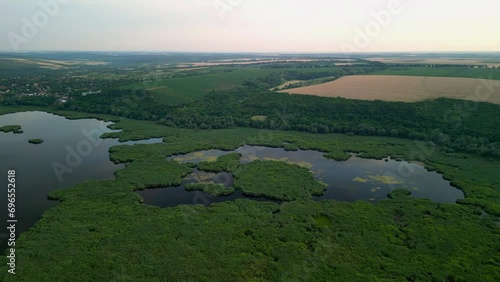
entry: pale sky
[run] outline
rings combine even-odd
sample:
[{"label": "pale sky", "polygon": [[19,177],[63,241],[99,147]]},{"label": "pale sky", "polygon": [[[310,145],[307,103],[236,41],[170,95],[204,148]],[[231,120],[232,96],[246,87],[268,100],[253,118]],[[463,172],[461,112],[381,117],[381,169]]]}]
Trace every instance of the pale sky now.
[{"label": "pale sky", "polygon": [[[67,50],[90,51],[178,51],[201,52],[339,52],[346,51],[359,52],[428,51],[500,51],[500,0],[461,1],[457,0],[291,0],[80,0],[0,0],[0,51],[7,51],[48,51]],[[376,20],[373,14],[382,10],[386,16]],[[39,3],[52,3],[45,10]]]}]

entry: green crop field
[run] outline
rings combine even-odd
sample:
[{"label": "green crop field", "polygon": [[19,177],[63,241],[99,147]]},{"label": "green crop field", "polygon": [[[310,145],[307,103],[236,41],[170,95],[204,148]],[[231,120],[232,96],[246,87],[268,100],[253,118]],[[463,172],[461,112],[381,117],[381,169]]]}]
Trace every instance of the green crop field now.
[{"label": "green crop field", "polygon": [[241,84],[246,80],[252,79],[269,74],[273,70],[259,69],[242,69],[235,71],[211,74],[207,74],[177,78],[168,79],[157,82],[135,84],[124,87],[130,89],[138,87],[148,90],[159,103],[173,105],[177,105],[190,102],[199,99],[212,90],[223,90],[233,88]]},{"label": "green crop field", "polygon": [[334,67],[329,68],[308,69],[290,68],[267,69],[253,68],[241,68],[236,70],[218,73],[197,75],[178,78],[174,78],[148,83],[142,83],[134,84],[123,87],[123,89],[146,89],[159,103],[169,105],[178,105],[194,101],[201,98],[213,90],[223,90],[233,88],[243,84],[246,80],[250,80],[265,76],[275,72],[292,71],[292,70],[304,72],[324,72],[339,69]]},{"label": "green crop field", "polygon": [[472,68],[454,67],[413,67],[393,66],[386,70],[372,73],[369,74],[373,75],[393,75],[416,76],[445,77],[477,78],[500,80],[500,69],[482,68],[476,69]]},{"label": "green crop field", "polygon": [[30,64],[26,62],[13,60],[12,59],[0,58],[0,71],[4,72],[21,71],[29,71],[35,69],[39,69],[39,66],[38,66],[34,64]]}]

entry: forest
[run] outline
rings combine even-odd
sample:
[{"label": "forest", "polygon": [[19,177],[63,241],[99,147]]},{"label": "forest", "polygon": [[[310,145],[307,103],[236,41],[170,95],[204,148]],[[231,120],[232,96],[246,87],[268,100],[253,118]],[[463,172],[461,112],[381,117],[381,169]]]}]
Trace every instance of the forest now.
[{"label": "forest", "polygon": [[[110,90],[103,94],[77,98],[57,108],[64,110],[109,114],[142,120],[151,120],[163,125],[201,130],[243,127],[301,131],[321,134],[334,133],[368,136],[385,136],[430,141],[442,146],[447,153],[464,152],[493,157],[500,157],[500,131],[500,121],[497,117],[500,106],[493,104],[442,98],[414,103],[351,100],[340,98],[330,98],[280,93],[269,90],[285,81],[335,75],[344,75],[345,69],[335,73],[305,73],[294,71],[279,72],[257,79],[248,81],[242,86],[234,89],[210,92],[204,97],[191,103],[175,106],[158,105],[153,97],[146,91]],[[263,116],[267,118],[261,120],[251,119],[255,116]]]}]

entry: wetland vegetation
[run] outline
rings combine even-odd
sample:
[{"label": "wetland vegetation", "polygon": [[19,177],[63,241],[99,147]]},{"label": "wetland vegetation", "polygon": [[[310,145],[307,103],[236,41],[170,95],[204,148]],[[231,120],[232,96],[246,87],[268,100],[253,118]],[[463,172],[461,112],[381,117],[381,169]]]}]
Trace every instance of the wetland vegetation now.
[{"label": "wetland vegetation", "polygon": [[311,172],[307,169],[299,166],[277,161],[261,161],[257,160],[243,165],[234,171],[235,181],[234,185],[236,189],[242,190],[245,194],[258,197],[263,196],[272,199],[285,201],[289,201],[303,199],[309,199],[313,196],[321,196],[326,189],[326,185],[320,183],[315,180]]},{"label": "wetland vegetation", "polygon": [[[117,275],[107,269],[120,270],[133,280],[149,280],[153,278],[192,280],[202,276],[207,280],[224,279],[235,281],[252,280],[278,280],[284,277],[302,277],[310,282],[334,275],[342,280],[352,278],[353,268],[360,279],[384,277],[390,280],[399,277],[416,280],[471,280],[480,276],[483,281],[495,281],[498,274],[498,228],[494,220],[500,213],[498,206],[499,193],[491,186],[500,181],[493,171],[500,163],[495,160],[488,161],[471,155],[464,158],[448,156],[438,150],[423,161],[454,180],[466,192],[467,198],[458,204],[442,204],[423,199],[416,199],[396,189],[389,198],[374,205],[364,201],[349,203],[330,200],[318,202],[305,198],[285,203],[261,202],[246,199],[214,204],[208,207],[197,205],[183,205],[166,209],[140,204],[140,198],[133,190],[179,184],[192,170],[188,165],[173,161],[166,161],[167,157],[201,150],[216,149],[234,150],[244,142],[277,147],[285,141],[295,143],[299,148],[316,147],[326,151],[330,149],[361,152],[360,157],[388,157],[409,159],[414,144],[408,140],[380,137],[362,137],[330,134],[326,135],[275,131],[272,138],[259,140],[259,129],[235,129],[200,131],[162,127],[165,143],[160,144],[112,147],[111,156],[115,162],[127,162],[126,167],[116,173],[116,180],[92,181],[52,193],[51,197],[62,202],[58,206],[46,212],[42,220],[20,238],[18,252],[19,276],[43,280],[52,277],[73,277],[75,269],[81,269],[78,276],[83,280],[92,279],[97,272],[102,279],[113,279]],[[111,134],[125,139],[135,134],[126,130],[138,123],[155,136],[158,132],[154,123],[123,120],[115,125],[125,131]],[[273,162],[260,162],[247,170],[253,173],[264,164],[290,170],[290,165]],[[82,270],[93,261],[93,272]],[[40,255],[53,257],[50,261],[38,259]],[[481,209],[485,209],[489,215],[481,217]],[[213,254],[210,258],[203,255],[207,252]],[[175,266],[166,270],[164,264]],[[138,266],[133,260],[142,260]],[[178,260],[187,256],[190,260]],[[148,137],[144,130],[142,138]],[[72,260],[75,255],[81,260]]]},{"label": "wetland vegetation", "polygon": [[211,183],[206,183],[198,184],[192,183],[194,184],[190,184],[186,185],[185,189],[188,191],[201,191],[209,195],[216,197],[224,196],[228,196],[234,193],[234,188],[230,187],[225,187],[224,185]]},{"label": "wetland vegetation", "polygon": [[22,127],[18,125],[11,125],[9,126],[4,126],[0,127],[0,132],[9,133],[11,132],[15,134],[22,134],[23,132]]},{"label": "wetland vegetation", "polygon": [[[196,168],[192,175],[188,176],[180,187],[185,187],[192,191],[189,186],[196,186],[200,185],[198,190],[203,191],[204,184],[222,184],[226,187],[233,187],[242,192],[244,196],[259,197],[283,201],[290,199],[290,193],[303,193],[300,197],[310,198],[311,194],[303,180],[312,185],[320,183],[324,184],[324,190],[313,194],[315,200],[321,200],[332,199],[340,201],[349,201],[364,200],[375,202],[385,199],[388,193],[395,189],[405,189],[412,192],[415,197],[431,199],[436,202],[447,203],[453,203],[464,198],[463,192],[454,187],[438,173],[429,171],[418,164],[392,160],[388,158],[381,160],[375,160],[359,158],[353,153],[347,154],[349,158],[339,161],[335,161],[326,153],[310,150],[288,150],[284,149],[290,143],[285,143],[282,148],[274,148],[258,146],[241,146],[234,151],[208,150],[173,156],[166,159],[179,162],[191,167]],[[239,187],[238,172],[244,171],[252,166],[257,166],[263,162],[269,166],[264,169],[260,169],[251,174],[245,172],[240,176],[247,177],[247,188],[251,190],[262,190],[258,193],[252,193],[243,187]],[[172,188],[166,188],[155,192],[157,199],[150,202],[164,204],[156,200],[172,197]],[[310,173],[303,174],[293,171],[298,167],[304,169]],[[291,169],[277,173],[281,166],[289,165]],[[315,181],[308,182],[309,177],[312,172]],[[301,180],[295,180],[292,175],[298,175]],[[291,189],[281,189],[283,185]],[[405,174],[403,170],[411,173]],[[226,200],[235,199],[231,197]]]},{"label": "wetland vegetation", "polygon": [[[96,281],[295,281],[325,281],[333,277],[340,281],[500,281],[500,177],[498,105],[443,99],[413,103],[401,103],[323,98],[278,93],[268,90],[292,80],[320,80],[344,75],[383,72],[394,74],[399,70],[381,63],[371,63],[358,59],[358,65],[342,67],[323,62],[263,64],[254,69],[231,72],[228,66],[204,70],[191,70],[181,74],[169,69],[160,72],[167,77],[157,86],[117,75],[113,82],[107,82],[102,95],[76,96],[63,105],[36,98],[24,101],[8,95],[1,98],[0,114],[38,109],[62,115],[72,119],[93,118],[114,122],[104,134],[102,138],[117,138],[120,142],[158,138],[164,141],[147,144],[117,144],[109,149],[109,159],[121,168],[111,178],[81,182],[69,188],[49,192],[54,204],[33,227],[19,236],[16,248],[17,276],[1,276],[1,281]],[[440,184],[459,192],[444,200]],[[2,275],[7,272],[7,259],[2,255],[0,262]],[[349,194],[353,186],[363,189],[363,197]],[[417,178],[431,180],[418,184],[412,183],[410,172]],[[100,68],[81,75],[100,77]],[[161,204],[152,203],[152,199],[160,201],[167,192],[169,198]],[[442,69],[443,76],[453,76],[453,70]],[[458,74],[472,76],[480,73],[469,70]],[[401,74],[427,71],[420,69],[405,70]],[[383,173],[390,167],[395,168],[396,175]],[[335,165],[335,170],[325,170],[322,164]],[[421,196],[422,191],[434,191],[435,195]],[[475,111],[455,111],[458,107]],[[448,119],[442,115],[452,109]]]},{"label": "wetland vegetation", "polygon": [[31,139],[27,141],[31,144],[39,145],[37,144],[41,144],[45,141],[41,139]]}]

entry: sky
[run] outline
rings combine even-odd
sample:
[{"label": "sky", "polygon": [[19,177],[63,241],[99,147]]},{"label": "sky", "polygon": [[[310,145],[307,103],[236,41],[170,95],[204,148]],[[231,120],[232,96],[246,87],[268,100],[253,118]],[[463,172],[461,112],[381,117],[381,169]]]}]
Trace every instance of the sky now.
[{"label": "sky", "polygon": [[0,0],[0,51],[171,51],[204,52],[311,53],[359,52],[500,51],[500,0],[459,1],[455,0],[287,0],[64,0]]}]

